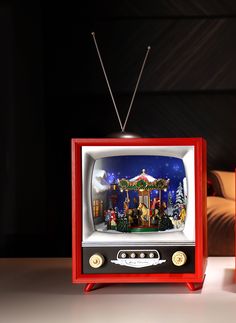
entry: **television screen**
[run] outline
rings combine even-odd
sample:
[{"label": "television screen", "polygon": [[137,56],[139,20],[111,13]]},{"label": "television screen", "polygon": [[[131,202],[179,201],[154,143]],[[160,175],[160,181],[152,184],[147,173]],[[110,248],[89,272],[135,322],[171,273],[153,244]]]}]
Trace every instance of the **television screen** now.
[{"label": "television screen", "polygon": [[105,232],[121,233],[126,232],[132,233],[136,232],[143,233],[152,232],[159,233],[177,231],[183,231],[187,215],[187,201],[188,197],[187,182],[184,164],[182,159],[170,156],[134,155],[120,155],[100,158],[95,161],[92,177],[92,207],[94,227],[96,231]]},{"label": "television screen", "polygon": [[145,236],[145,243],[161,243],[165,244],[180,243],[194,243],[195,239],[195,187],[194,158],[195,150],[193,146],[131,146],[82,146],[82,188],[83,246],[102,245],[100,244],[120,245],[126,240],[126,244],[142,244]]}]

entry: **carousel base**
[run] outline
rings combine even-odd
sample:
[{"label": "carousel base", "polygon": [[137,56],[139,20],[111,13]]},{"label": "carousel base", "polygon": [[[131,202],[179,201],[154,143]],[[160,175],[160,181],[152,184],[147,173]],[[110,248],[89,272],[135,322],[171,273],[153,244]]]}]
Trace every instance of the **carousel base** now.
[{"label": "carousel base", "polygon": [[130,232],[149,232],[158,231],[160,230],[156,227],[132,227],[127,230]]}]

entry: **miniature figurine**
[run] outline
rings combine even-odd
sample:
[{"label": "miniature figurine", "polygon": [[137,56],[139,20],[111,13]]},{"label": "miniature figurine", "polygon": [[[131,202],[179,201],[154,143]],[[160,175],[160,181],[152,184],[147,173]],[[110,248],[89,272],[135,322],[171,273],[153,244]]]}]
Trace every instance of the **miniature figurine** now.
[{"label": "miniature figurine", "polygon": [[110,222],[111,215],[111,211],[109,210],[108,209],[105,213],[105,223],[107,226]]},{"label": "miniature figurine", "polygon": [[158,215],[159,213],[158,209],[154,209],[156,210],[153,210],[153,214],[151,218],[151,224],[157,226],[158,228],[159,223],[159,219]]},{"label": "miniature figurine", "polygon": [[134,197],[133,200],[133,205],[134,209],[137,209],[139,204],[139,203],[136,197]]},{"label": "miniature figurine", "polygon": [[183,204],[181,204],[180,207],[181,208],[179,216],[182,223],[185,223],[186,213],[186,212],[185,208]]},{"label": "miniature figurine", "polygon": [[112,208],[110,218],[110,229],[112,230],[116,230],[117,228],[117,220],[116,215],[114,210]]},{"label": "miniature figurine", "polygon": [[116,214],[114,210],[112,208],[111,213],[111,220],[117,221],[116,220]]},{"label": "miniature figurine", "polygon": [[134,208],[133,211],[133,224],[134,226],[138,226],[139,220],[139,212],[138,208]]},{"label": "miniature figurine", "polygon": [[160,201],[156,196],[153,200],[151,207],[151,209],[154,209],[152,210],[157,209],[158,209],[160,205]]},{"label": "miniature figurine", "polygon": [[159,226],[159,230],[162,231],[169,230],[174,228],[173,224],[170,218],[164,213],[160,220]]},{"label": "miniature figurine", "polygon": [[163,201],[159,210],[160,216],[163,216],[165,213],[166,205],[165,201],[164,203]]}]

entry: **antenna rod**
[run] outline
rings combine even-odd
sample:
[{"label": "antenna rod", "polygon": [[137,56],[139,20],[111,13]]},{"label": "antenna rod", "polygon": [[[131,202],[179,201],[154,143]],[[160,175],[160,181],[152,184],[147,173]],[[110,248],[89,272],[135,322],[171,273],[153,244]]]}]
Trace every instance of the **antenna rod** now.
[{"label": "antenna rod", "polygon": [[96,41],[95,34],[93,31],[92,34],[91,32],[94,41],[97,52],[101,65],[105,78],[107,84],[112,100],[119,122],[121,129],[122,133],[123,132],[123,128],[120,116],[115,102],[114,98],[109,82],[105,69],[103,63],[98,46]]},{"label": "antenna rod", "polygon": [[133,95],[131,101],[126,117],[122,130],[122,132],[124,132],[131,110],[138,87],[143,71],[148,55],[151,48],[152,47],[148,46],[147,49],[145,57],[139,74],[138,78]]}]

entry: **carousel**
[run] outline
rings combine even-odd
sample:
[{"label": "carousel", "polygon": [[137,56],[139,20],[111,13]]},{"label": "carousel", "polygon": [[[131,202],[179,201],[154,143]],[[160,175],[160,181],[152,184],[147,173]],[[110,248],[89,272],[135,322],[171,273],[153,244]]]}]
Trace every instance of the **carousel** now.
[{"label": "carousel", "polygon": [[[129,220],[129,225],[130,231],[153,231],[158,230],[158,223],[157,218],[160,217],[160,213],[158,209],[154,210],[154,208],[151,204],[150,195],[151,191],[156,190],[160,193],[158,194],[159,204],[160,208],[162,204],[161,197],[162,190],[166,191],[169,185],[169,179],[155,178],[147,174],[144,168],[141,174],[134,177],[135,178],[129,179],[123,178],[118,180],[118,186],[121,192],[126,192],[124,204],[125,213]],[[137,208],[129,208],[129,201],[130,203],[129,194],[130,191],[137,191],[138,195],[138,204]]]}]

